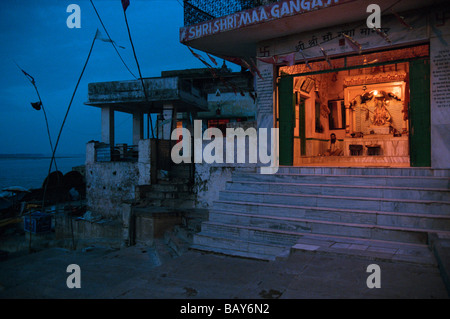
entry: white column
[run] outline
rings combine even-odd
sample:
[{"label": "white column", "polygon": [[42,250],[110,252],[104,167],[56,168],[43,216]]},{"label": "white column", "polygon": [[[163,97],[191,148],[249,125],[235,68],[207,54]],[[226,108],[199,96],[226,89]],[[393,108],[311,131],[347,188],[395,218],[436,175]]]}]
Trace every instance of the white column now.
[{"label": "white column", "polygon": [[96,157],[95,145],[96,147],[96,142],[88,142],[86,146],[86,159],[85,164],[89,165],[90,164],[94,164],[96,160],[95,155]]},{"label": "white column", "polygon": [[350,105],[345,105],[346,116],[346,120],[345,127],[346,137],[350,137],[351,136],[350,134],[354,131],[353,122],[353,115],[350,108]]},{"label": "white column", "polygon": [[[167,104],[163,106],[163,116],[164,118],[162,128],[162,139],[166,140],[170,140],[172,131],[172,125],[173,117],[172,119],[173,109],[173,105],[171,104]],[[174,117],[176,121],[176,116],[174,116]]]},{"label": "white column", "polygon": [[141,112],[136,112],[134,113],[133,114],[133,145],[138,145],[140,140],[144,139],[143,138],[143,113]]},{"label": "white column", "polygon": [[101,134],[102,142],[114,146],[115,141],[114,138],[115,133],[114,130],[114,109],[111,107],[106,106],[101,108]]},{"label": "white column", "polygon": [[139,156],[138,160],[139,178],[139,185],[150,185],[152,182],[152,167],[152,163],[151,159],[152,153],[151,154],[152,146],[152,140],[148,139],[141,139],[138,143],[138,148]]}]

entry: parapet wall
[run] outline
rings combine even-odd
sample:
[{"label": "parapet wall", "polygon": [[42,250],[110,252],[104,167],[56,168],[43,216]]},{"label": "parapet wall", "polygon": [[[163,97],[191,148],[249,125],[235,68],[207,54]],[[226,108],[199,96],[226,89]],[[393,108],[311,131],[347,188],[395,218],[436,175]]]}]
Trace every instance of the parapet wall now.
[{"label": "parapet wall", "polygon": [[132,202],[135,200],[136,186],[150,184],[151,182],[150,140],[141,140],[139,143],[139,157],[137,162],[97,162],[95,158],[95,148],[96,142],[87,143],[86,156],[86,180],[87,202],[88,209],[95,215],[110,219],[122,219],[122,206],[124,202]]},{"label": "parapet wall", "polygon": [[121,218],[122,215],[121,208],[123,201],[132,201],[135,197],[135,187],[138,183],[139,176],[138,163],[122,162],[109,162],[107,163],[94,163],[86,164],[86,175],[87,203],[88,209],[92,211],[94,215],[100,215],[106,218]]}]

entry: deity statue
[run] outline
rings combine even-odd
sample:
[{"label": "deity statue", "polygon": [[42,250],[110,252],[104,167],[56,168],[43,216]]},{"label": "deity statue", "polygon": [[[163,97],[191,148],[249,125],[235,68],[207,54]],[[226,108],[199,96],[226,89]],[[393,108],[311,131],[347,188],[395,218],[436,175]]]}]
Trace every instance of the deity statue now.
[{"label": "deity statue", "polygon": [[376,126],[385,126],[389,125],[391,120],[391,116],[386,106],[387,105],[385,96],[383,93],[385,92],[381,92],[377,94],[376,93],[374,103],[375,101],[375,108],[374,113],[372,119],[372,124]]}]

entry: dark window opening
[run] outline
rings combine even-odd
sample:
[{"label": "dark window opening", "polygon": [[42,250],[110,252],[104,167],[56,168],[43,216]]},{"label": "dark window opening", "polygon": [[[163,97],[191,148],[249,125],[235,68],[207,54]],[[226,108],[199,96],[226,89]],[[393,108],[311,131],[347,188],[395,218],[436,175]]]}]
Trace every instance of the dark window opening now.
[{"label": "dark window opening", "polygon": [[338,100],[334,101],[329,101],[328,104],[329,112],[330,110],[329,117],[329,128],[330,130],[341,129],[345,129],[346,117],[346,112],[344,102],[343,100]]}]

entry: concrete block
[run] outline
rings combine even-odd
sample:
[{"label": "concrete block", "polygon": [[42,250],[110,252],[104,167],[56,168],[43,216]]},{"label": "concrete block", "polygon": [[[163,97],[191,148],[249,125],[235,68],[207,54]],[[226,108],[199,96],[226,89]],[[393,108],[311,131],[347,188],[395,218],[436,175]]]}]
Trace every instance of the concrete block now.
[{"label": "concrete block", "polygon": [[163,209],[161,210],[154,208],[149,211],[145,211],[144,209],[137,209],[135,208],[133,212],[135,217],[135,238],[136,242],[148,245],[152,245],[156,238],[163,238],[166,231],[173,229],[174,226],[181,224],[181,214],[174,212],[168,211]]},{"label": "concrete block", "polygon": [[320,248],[320,246],[311,245],[301,244],[296,244],[291,248],[298,250],[317,251],[316,250]]}]

